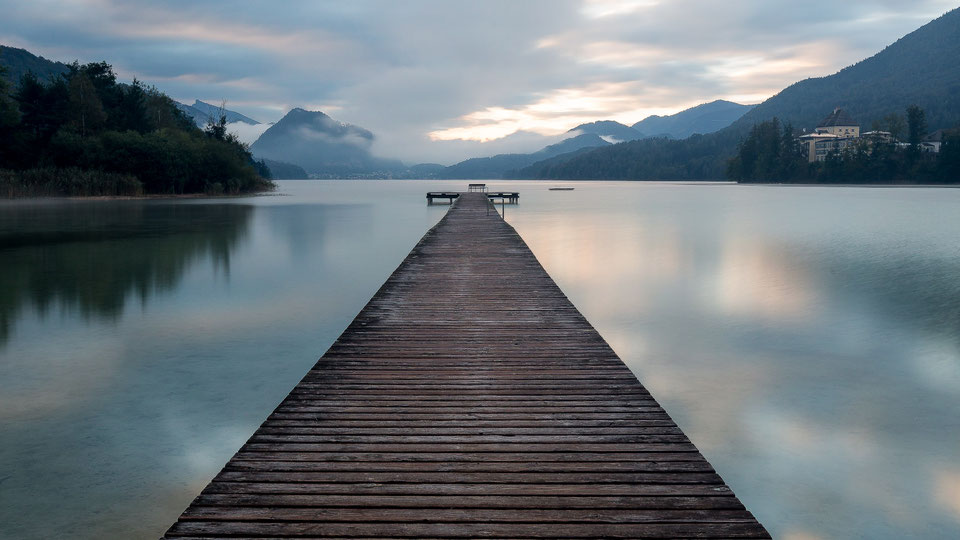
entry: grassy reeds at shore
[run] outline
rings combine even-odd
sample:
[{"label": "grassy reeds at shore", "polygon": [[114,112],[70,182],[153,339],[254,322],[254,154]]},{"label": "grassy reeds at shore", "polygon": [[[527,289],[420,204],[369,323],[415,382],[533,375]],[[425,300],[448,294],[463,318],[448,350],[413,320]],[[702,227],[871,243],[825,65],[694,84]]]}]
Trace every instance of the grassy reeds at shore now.
[{"label": "grassy reeds at shore", "polygon": [[66,168],[45,167],[22,170],[0,170],[0,198],[47,197],[68,196],[142,196],[144,192],[143,184],[135,176],[101,171],[87,171],[72,167]]}]

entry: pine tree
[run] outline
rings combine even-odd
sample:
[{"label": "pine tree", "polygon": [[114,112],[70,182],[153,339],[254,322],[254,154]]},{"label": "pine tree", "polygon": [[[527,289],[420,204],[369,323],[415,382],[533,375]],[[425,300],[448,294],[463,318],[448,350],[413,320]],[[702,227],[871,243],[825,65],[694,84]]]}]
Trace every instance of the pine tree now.
[{"label": "pine tree", "polygon": [[70,126],[84,138],[89,133],[94,133],[100,130],[105,123],[106,115],[96,89],[88,76],[82,72],[76,72],[70,79],[69,85],[70,115]]}]

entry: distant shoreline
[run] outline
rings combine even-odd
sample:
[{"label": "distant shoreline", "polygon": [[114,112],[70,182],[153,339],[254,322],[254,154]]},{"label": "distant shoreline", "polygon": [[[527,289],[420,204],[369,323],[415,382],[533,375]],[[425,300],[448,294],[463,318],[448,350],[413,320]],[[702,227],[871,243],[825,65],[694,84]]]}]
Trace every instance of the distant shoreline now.
[{"label": "distant shoreline", "polygon": [[951,188],[953,189],[960,188],[960,183],[950,184],[848,184],[817,183],[736,183],[739,186],[754,186],[777,187],[852,187],[875,188]]},{"label": "distant shoreline", "polygon": [[46,195],[19,197],[0,197],[0,204],[4,201],[11,202],[46,201],[112,201],[135,200],[179,200],[202,199],[231,199],[264,196],[288,196],[286,194],[269,191],[261,191],[238,194],[207,194],[201,193],[179,194],[156,194],[134,195],[95,195],[89,196],[77,195],[73,196],[57,195]]},{"label": "distant shoreline", "polygon": [[119,196],[115,195],[99,196],[62,196],[40,197],[32,197],[35,199],[54,199],[77,200],[160,200],[169,199],[173,200],[190,199],[226,199],[241,198],[268,195],[282,195],[267,192],[255,192],[239,194],[225,194],[215,195],[199,193],[193,194],[153,194],[134,196]]}]

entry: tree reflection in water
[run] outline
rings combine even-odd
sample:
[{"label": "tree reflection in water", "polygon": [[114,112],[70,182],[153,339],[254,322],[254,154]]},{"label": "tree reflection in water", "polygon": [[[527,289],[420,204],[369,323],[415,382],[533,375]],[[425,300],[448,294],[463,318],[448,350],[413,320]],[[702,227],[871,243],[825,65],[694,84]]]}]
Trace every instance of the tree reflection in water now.
[{"label": "tree reflection in water", "polygon": [[56,309],[111,321],[120,318],[129,296],[136,295],[144,304],[155,294],[174,288],[193,264],[208,257],[225,278],[229,276],[230,254],[246,236],[254,207],[236,204],[189,204],[148,201],[82,201],[72,202],[43,201],[5,203],[0,214],[0,319],[0,346],[6,343],[21,310],[32,308],[45,318]]}]

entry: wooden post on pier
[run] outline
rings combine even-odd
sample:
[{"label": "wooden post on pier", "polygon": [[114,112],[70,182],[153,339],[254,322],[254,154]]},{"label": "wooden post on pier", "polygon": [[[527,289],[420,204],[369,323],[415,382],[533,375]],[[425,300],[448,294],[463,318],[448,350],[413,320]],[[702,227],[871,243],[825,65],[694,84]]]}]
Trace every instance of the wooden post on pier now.
[{"label": "wooden post on pier", "polygon": [[510,538],[770,538],[767,533],[673,421],[551,279],[518,234],[494,211],[486,193],[470,192],[456,197],[446,216],[426,234],[332,346],[170,528],[165,538],[271,537]]}]

